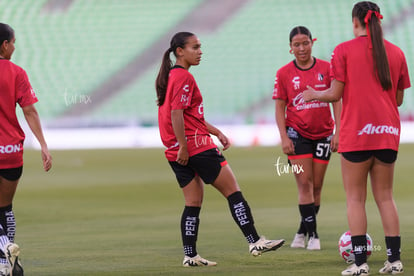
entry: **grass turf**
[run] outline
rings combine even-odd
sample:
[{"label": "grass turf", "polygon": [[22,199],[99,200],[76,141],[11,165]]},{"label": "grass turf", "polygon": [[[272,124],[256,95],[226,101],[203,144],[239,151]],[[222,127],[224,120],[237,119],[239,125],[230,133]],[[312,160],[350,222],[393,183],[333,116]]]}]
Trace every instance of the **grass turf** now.
[{"label": "grass turf", "polygon": [[[247,243],[230,215],[226,201],[212,186],[206,186],[204,204],[202,209],[198,245],[198,252],[204,257],[218,262],[218,267],[183,268],[181,264],[183,256],[180,236],[179,223],[183,206],[183,197],[173,174],[164,158],[162,149],[97,150],[79,151],[53,151],[54,167],[48,174],[42,171],[39,151],[26,151],[24,172],[15,198],[14,207],[17,223],[16,242],[22,247],[21,258],[27,275],[183,275],[204,274],[227,275],[338,275],[347,265],[340,259],[336,244],[341,234],[347,230],[345,203],[338,154],[334,154],[326,175],[321,208],[318,218],[318,231],[321,238],[322,251],[314,252],[289,247],[299,222],[296,185],[292,174],[278,174],[274,165],[277,161],[286,163],[286,159],[279,148],[254,147],[250,148],[231,148],[225,154],[251,207],[259,233],[269,238],[286,238],[286,245],[280,249],[256,258],[249,255]],[[411,157],[414,153],[414,145],[401,145],[396,167],[394,192],[400,215],[402,242],[402,257],[406,275],[414,275],[414,237],[412,213],[414,206],[412,200],[414,188],[411,181],[412,169]],[[369,259],[371,275],[376,275],[386,258],[385,244],[380,218],[370,192],[367,200],[368,220],[368,230],[376,250]]]}]

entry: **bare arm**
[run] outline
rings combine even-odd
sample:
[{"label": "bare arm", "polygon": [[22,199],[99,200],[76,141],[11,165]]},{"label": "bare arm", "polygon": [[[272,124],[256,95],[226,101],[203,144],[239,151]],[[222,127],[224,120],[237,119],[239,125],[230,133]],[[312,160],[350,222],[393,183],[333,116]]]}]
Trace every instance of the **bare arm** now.
[{"label": "bare arm", "polygon": [[179,164],[184,166],[187,165],[189,157],[186,138],[185,135],[184,117],[183,114],[184,110],[180,109],[181,110],[172,110],[171,113],[171,118],[173,130],[177,140],[179,144],[179,149],[176,160]]},{"label": "bare arm", "polygon": [[401,106],[403,102],[404,94],[404,90],[402,90],[398,89],[396,94],[397,106]]},{"label": "bare arm", "polygon": [[287,136],[286,129],[285,113],[286,107],[286,103],[284,100],[276,99],[275,102],[275,115],[276,123],[279,129],[280,138],[281,138],[282,149],[285,154],[294,154],[294,148],[293,143],[289,137]]},{"label": "bare arm", "polygon": [[212,125],[206,121],[205,120],[205,124],[210,134],[211,134],[217,137],[222,145],[223,145],[223,150],[224,150],[228,149],[231,145],[231,143],[229,139],[217,128]]},{"label": "bare arm", "polygon": [[41,147],[41,153],[43,164],[44,170],[48,172],[51,168],[52,164],[52,158],[49,152],[47,144],[44,138],[44,137],[40,121],[39,116],[36,109],[34,105],[30,105],[22,108],[25,118],[31,130],[35,136],[39,143]]},{"label": "bare arm", "polygon": [[321,91],[317,91],[312,88],[313,87],[307,86],[308,89],[303,92],[303,97],[306,102],[309,102],[313,100],[318,100],[324,102],[335,102],[341,99],[343,93],[344,87],[344,83],[333,79],[331,87],[326,90]]},{"label": "bare arm", "polygon": [[335,132],[333,137],[331,141],[331,150],[332,152],[336,152],[338,148],[339,142],[340,121],[342,106],[341,100],[332,103],[333,108],[333,112],[335,124]]}]

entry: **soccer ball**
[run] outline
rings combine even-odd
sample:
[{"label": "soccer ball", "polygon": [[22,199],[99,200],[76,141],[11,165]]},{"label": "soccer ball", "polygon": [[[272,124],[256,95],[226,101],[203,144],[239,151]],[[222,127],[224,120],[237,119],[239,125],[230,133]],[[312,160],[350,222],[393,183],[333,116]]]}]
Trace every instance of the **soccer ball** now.
[{"label": "soccer ball", "polygon": [[[355,260],[355,256],[353,252],[352,247],[351,236],[350,231],[346,231],[348,232],[343,233],[340,238],[338,242],[338,248],[340,256],[344,259],[346,263],[353,263]],[[369,257],[372,253],[372,247],[373,243],[371,237],[370,237],[367,232],[366,236],[367,238],[367,257]]]}]

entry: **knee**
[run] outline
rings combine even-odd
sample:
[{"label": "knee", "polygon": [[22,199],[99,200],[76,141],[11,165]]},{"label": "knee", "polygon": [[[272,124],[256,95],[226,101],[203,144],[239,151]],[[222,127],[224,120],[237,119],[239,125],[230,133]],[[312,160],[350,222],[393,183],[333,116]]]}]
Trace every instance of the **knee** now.
[{"label": "knee", "polygon": [[201,207],[202,205],[203,200],[201,199],[186,199],[185,202],[185,206],[197,207]]}]

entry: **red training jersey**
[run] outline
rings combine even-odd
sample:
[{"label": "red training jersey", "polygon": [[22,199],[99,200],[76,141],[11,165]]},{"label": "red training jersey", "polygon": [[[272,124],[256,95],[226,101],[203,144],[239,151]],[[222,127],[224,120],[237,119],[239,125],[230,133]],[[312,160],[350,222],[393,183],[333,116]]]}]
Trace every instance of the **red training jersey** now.
[{"label": "red training jersey", "polygon": [[159,108],[158,113],[158,120],[160,133],[163,144],[167,147],[165,152],[166,158],[170,161],[176,161],[179,145],[172,126],[171,115],[171,110],[184,110],[183,117],[184,115],[185,134],[187,142],[187,146],[190,157],[209,149],[216,147],[209,133],[205,124],[202,96],[193,76],[188,71],[181,67],[176,66],[170,71],[165,101]]},{"label": "red training jersey", "polygon": [[329,88],[331,83],[330,74],[330,65],[328,62],[314,58],[314,64],[308,69],[304,70],[298,67],[294,61],[291,62],[279,69],[276,75],[275,84],[272,99],[280,99],[286,101],[286,126],[292,127],[301,135],[306,138],[314,140],[321,139],[329,136],[333,133],[334,125],[329,104],[324,102],[314,101],[307,103],[303,100],[303,91],[306,90],[308,85],[312,87],[316,90],[324,90]]},{"label": "red training jersey", "polygon": [[0,59],[0,136],[0,169],[16,168],[23,165],[23,146],[25,135],[18,121],[16,114],[16,103],[18,103],[20,107],[31,105],[38,101],[29,81],[26,72],[20,67],[5,59]]},{"label": "red training jersey", "polygon": [[343,152],[369,150],[390,149],[398,151],[400,136],[400,119],[396,99],[396,93],[397,89],[403,90],[411,86],[405,56],[401,49],[384,39],[388,59],[392,83],[392,89],[384,91],[373,68],[372,48],[369,48],[369,42],[367,36],[361,36],[340,44],[334,49],[331,62],[333,78],[344,83],[344,89],[342,99],[343,106],[341,115],[339,145],[338,152]]}]

